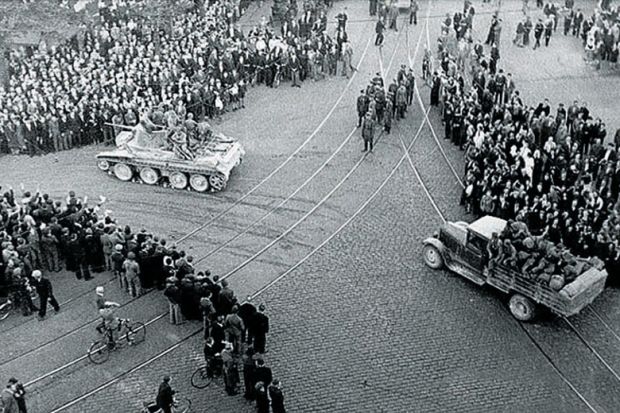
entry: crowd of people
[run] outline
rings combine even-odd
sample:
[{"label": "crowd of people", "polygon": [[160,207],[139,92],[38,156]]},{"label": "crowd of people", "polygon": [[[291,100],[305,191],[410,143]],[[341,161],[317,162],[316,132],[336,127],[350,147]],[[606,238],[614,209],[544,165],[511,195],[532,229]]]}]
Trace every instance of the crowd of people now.
[{"label": "crowd of people", "polygon": [[[591,16],[584,19],[582,14],[578,12],[576,17],[582,20],[580,29],[580,33],[586,53],[586,60],[594,64],[599,69],[603,66],[603,62],[607,62],[609,68],[613,70],[617,68],[620,43],[620,5],[615,7],[597,8]],[[565,19],[571,18],[569,14]]]},{"label": "crowd of people", "polygon": [[[43,270],[50,274],[61,271],[63,264],[68,271],[75,271],[77,278],[88,280],[92,278],[91,272],[103,272],[103,251],[99,235],[100,225],[97,211],[106,198],[101,198],[95,206],[87,205],[87,197],[83,200],[77,198],[74,192],[70,192],[65,204],[52,198],[38,189],[34,192],[23,190],[20,198],[10,186],[2,195],[0,203],[0,242],[2,257],[0,264],[0,279],[1,291],[6,292],[22,311],[24,315],[29,315],[32,311],[37,310],[40,318],[45,318],[48,301],[57,312],[60,308],[54,297],[50,281],[41,275]],[[38,294],[41,304],[37,307],[32,301],[34,289]]]},{"label": "crowd of people", "polygon": [[[224,378],[226,392],[231,395],[237,394],[240,378],[239,370],[243,371],[244,395],[248,400],[256,400],[259,411],[285,412],[280,382],[273,379],[270,369],[265,366],[266,338],[269,331],[269,320],[263,303],[256,307],[248,302],[240,303],[226,281],[194,269],[192,256],[143,229],[135,234],[129,226],[121,226],[104,209],[105,198],[101,198],[94,206],[89,205],[87,197],[79,198],[72,190],[64,201],[55,201],[37,188],[33,193],[22,188],[22,193],[19,197],[11,187],[4,192],[0,204],[0,237],[2,258],[0,262],[0,292],[6,294],[2,301],[10,300],[27,316],[38,310],[40,320],[45,318],[47,306],[51,305],[57,313],[60,309],[52,288],[53,273],[66,269],[75,273],[76,279],[91,280],[94,274],[109,271],[117,275],[120,288],[135,298],[153,286],[163,290],[170,303],[172,313],[180,313],[179,319],[203,321],[205,344],[204,351],[209,375],[221,374]],[[105,300],[103,285],[96,288],[98,310],[104,326],[114,320],[112,308],[120,305]],[[33,301],[31,290],[36,290],[39,301]],[[6,389],[14,388],[13,383]]]},{"label": "crowd of people", "polygon": [[[620,131],[616,132],[611,142],[604,144],[608,132],[604,122],[591,113],[586,102],[575,101],[566,107],[562,102],[553,110],[548,99],[534,106],[525,104],[510,75],[491,63],[494,56],[487,56],[477,42],[463,65],[458,63],[458,57],[446,48],[440,49],[441,70],[434,74],[431,92],[431,103],[440,107],[445,127],[445,138],[466,151],[466,165],[461,203],[472,213],[479,216],[492,215],[525,223],[533,235],[545,234],[546,238],[555,244],[564,246],[574,254],[583,258],[596,256],[603,260],[612,276],[620,264],[620,216],[618,212],[618,195],[620,187]],[[464,78],[471,78],[471,85],[465,82]]]},{"label": "crowd of people", "polygon": [[291,79],[291,85],[299,87],[305,79],[319,80],[327,75],[351,76],[353,50],[346,31],[346,9],[338,14],[333,36],[327,18],[328,0],[305,0],[297,18],[297,7],[291,6],[279,33],[264,18],[245,35],[237,21],[242,13],[237,0],[218,0],[208,2],[174,18],[170,25],[160,25],[139,15],[140,5],[149,0],[105,0],[99,2],[100,23],[90,28],[83,28],[68,41],[58,46],[12,50],[8,56],[9,81],[7,87],[0,87],[0,151],[35,155],[95,143],[112,141],[118,131],[109,125],[135,126],[147,110],[158,108],[164,112],[173,109],[183,122],[189,112],[194,119],[219,118],[222,113],[244,107],[244,98],[249,85],[262,84],[273,87],[283,80]]},{"label": "crowd of people", "polygon": [[557,31],[561,19],[563,23],[563,32],[564,36],[570,35],[581,38],[586,53],[585,60],[594,65],[598,69],[602,68],[603,62],[607,62],[609,69],[617,69],[620,37],[620,6],[613,7],[606,1],[601,2],[588,17],[580,7],[575,8],[575,0],[566,0],[562,5],[558,2],[538,2],[537,6],[542,9],[543,15],[533,23],[529,10],[528,2],[524,0],[523,12],[524,16],[522,20],[518,22],[513,42],[518,47],[525,47],[530,45],[530,37],[533,30],[534,37],[533,48],[535,49],[541,46],[541,39],[548,48],[553,33]]},{"label": "crowd of people", "polygon": [[167,273],[165,293],[170,303],[170,313],[175,314],[176,322],[187,320],[202,320],[205,344],[204,349],[207,377],[223,376],[226,393],[231,396],[238,394],[241,381],[240,369],[243,375],[244,397],[248,400],[255,400],[258,412],[268,413],[271,405],[272,412],[285,412],[284,401],[279,380],[273,378],[271,369],[265,365],[264,355],[267,351],[266,344],[266,337],[269,331],[269,318],[265,313],[265,305],[261,304],[257,307],[249,302],[240,303],[226,280],[219,280],[218,276],[211,277],[209,271],[194,271],[181,257],[175,261],[171,257],[163,262]]}]

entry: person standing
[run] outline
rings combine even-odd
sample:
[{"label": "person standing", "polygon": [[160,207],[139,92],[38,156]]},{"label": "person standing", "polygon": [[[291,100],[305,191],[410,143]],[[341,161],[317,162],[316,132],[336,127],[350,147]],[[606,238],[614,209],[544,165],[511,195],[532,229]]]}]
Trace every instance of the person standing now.
[{"label": "person standing", "polygon": [[222,359],[224,376],[225,388],[227,394],[231,396],[238,394],[237,387],[240,381],[237,360],[232,354],[233,346],[231,342],[226,342],[225,347],[221,354]]},{"label": "person standing", "polygon": [[[364,141],[364,148],[362,152],[370,151],[371,153],[373,149],[374,129],[374,122],[372,116],[369,111],[364,118],[362,129],[362,137]],[[261,352],[258,346],[256,346],[257,351]]]},{"label": "person standing", "polygon": [[533,49],[540,47],[540,40],[545,29],[541,19],[538,19],[538,20],[534,28],[534,32],[535,42]]},{"label": "person standing", "polygon": [[15,385],[14,398],[16,399],[19,411],[19,413],[27,413],[27,409],[25,397],[26,392],[24,387],[22,383],[17,380],[13,378],[12,379],[10,379],[15,381]]},{"label": "person standing", "polygon": [[123,264],[123,271],[125,275],[125,283],[127,286],[127,292],[133,297],[141,296],[142,292],[141,283],[139,278],[140,272],[140,265],[136,262],[135,257],[135,253],[129,252],[126,259]]},{"label": "person standing", "polygon": [[284,406],[284,397],[281,388],[281,384],[278,379],[274,379],[272,384],[268,387],[268,391],[271,402],[272,413],[286,413],[286,410]]},{"label": "person standing", "polygon": [[0,394],[0,406],[3,410],[1,411],[4,413],[19,413],[19,406],[15,394],[17,384],[17,380],[14,378],[10,378],[7,385]]},{"label": "person standing", "polygon": [[530,34],[533,26],[531,20],[529,16],[527,16],[523,25],[523,46],[528,46],[530,43]]},{"label": "person standing", "polygon": [[375,16],[377,13],[377,6],[378,0],[369,0],[369,12],[370,16]]},{"label": "person standing", "polygon": [[402,81],[396,91],[395,98],[397,119],[405,119],[405,114],[407,103],[407,92],[406,88]]},{"label": "person standing", "polygon": [[554,20],[552,15],[551,14],[545,22],[544,33],[545,42],[545,46],[547,47],[549,46],[549,42],[554,28]]},{"label": "person standing", "polygon": [[409,21],[410,26],[412,24],[417,25],[417,13],[419,9],[419,5],[417,0],[411,0],[410,2]]},{"label": "person standing", "polygon": [[256,402],[256,409],[257,413],[269,413],[269,400],[266,385],[262,382],[257,382],[255,386]]},{"label": "person standing", "polygon": [[163,413],[172,413],[172,407],[174,403],[174,397],[175,391],[172,389],[170,384],[171,380],[170,376],[167,375],[163,377],[163,380],[159,387],[157,396],[156,397],[156,402],[157,406],[161,409]]},{"label": "person standing", "polygon": [[385,25],[381,17],[379,17],[376,23],[375,29],[376,37],[375,42],[375,46],[382,46],[384,39],[384,35]]},{"label": "person standing", "polygon": [[48,301],[52,306],[57,313],[60,309],[57,301],[53,294],[53,290],[51,282],[46,278],[43,277],[41,271],[36,270],[31,274],[35,280],[35,287],[39,296],[40,301],[39,306],[39,311],[38,315],[40,320],[44,319],[46,315]]},{"label": "person standing", "polygon": [[249,346],[242,357],[243,365],[244,389],[244,398],[247,400],[254,400],[255,398],[254,387],[256,383],[254,381],[256,366],[254,357],[255,353],[253,346]]},{"label": "person standing", "polygon": [[254,374],[254,383],[262,382],[265,387],[267,387],[271,384],[273,377],[271,368],[265,366],[264,360],[261,358],[256,359],[256,368]]}]

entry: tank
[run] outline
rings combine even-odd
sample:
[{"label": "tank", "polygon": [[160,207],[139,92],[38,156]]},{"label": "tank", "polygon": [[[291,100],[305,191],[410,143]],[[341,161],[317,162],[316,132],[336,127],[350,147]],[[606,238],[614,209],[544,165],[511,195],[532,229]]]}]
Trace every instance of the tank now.
[{"label": "tank", "polygon": [[195,123],[189,128],[185,126],[158,126],[141,123],[133,127],[114,125],[115,129],[126,129],[117,133],[115,140],[117,148],[111,151],[103,152],[96,155],[97,165],[101,170],[107,172],[122,181],[132,181],[152,185],[170,186],[175,189],[189,189],[199,192],[214,192],[223,190],[226,186],[233,169],[240,164],[245,153],[239,142],[220,133],[215,133],[207,122]]}]

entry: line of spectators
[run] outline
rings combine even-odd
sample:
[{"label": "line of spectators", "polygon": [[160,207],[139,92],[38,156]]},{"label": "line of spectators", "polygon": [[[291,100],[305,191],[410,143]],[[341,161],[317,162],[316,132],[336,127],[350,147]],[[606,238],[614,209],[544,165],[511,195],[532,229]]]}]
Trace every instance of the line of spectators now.
[{"label": "line of spectators", "polygon": [[139,15],[140,5],[149,1],[106,0],[99,3],[100,24],[90,29],[84,28],[69,41],[57,47],[17,50],[9,52],[9,86],[0,88],[0,150],[13,153],[25,152],[31,155],[63,150],[87,144],[111,141],[118,131],[105,124],[136,125],[147,108],[174,109],[183,121],[189,112],[195,120],[220,117],[222,113],[244,107],[244,98],[248,85],[263,84],[273,87],[276,79],[290,79],[294,87],[307,78],[315,80],[340,72],[349,77],[353,69],[351,62],[353,51],[346,32],[346,10],[337,16],[337,28],[333,37],[328,35],[326,0],[305,0],[303,6],[303,15],[298,19],[293,15],[283,23],[281,33],[276,33],[264,19],[245,36],[237,22],[241,12],[236,0],[215,0],[173,18],[171,25],[159,25]]},{"label": "line of spectators", "polygon": [[244,397],[249,400],[256,400],[258,412],[269,412],[269,405],[275,411],[284,412],[284,401],[279,381],[273,379],[271,369],[265,366],[264,355],[267,351],[266,346],[266,336],[269,331],[269,318],[264,312],[266,307],[262,303],[257,308],[249,302],[240,303],[226,280],[220,280],[218,276],[211,277],[210,271],[195,272],[191,266],[181,262],[183,257],[176,261],[171,257],[165,257],[164,266],[167,276],[164,294],[169,298],[171,321],[179,323],[188,320],[202,320],[205,340],[204,351],[207,373],[210,378],[219,375],[223,376],[226,393],[231,396],[236,395],[241,382],[239,371],[243,371]]},{"label": "line of spectators", "polygon": [[472,86],[467,88],[454,56],[445,48],[440,58],[451,63],[434,76],[431,98],[432,105],[441,105],[446,137],[466,151],[466,166],[461,203],[475,215],[492,215],[524,222],[534,235],[545,233],[547,238],[555,244],[562,244],[581,257],[597,256],[605,261],[609,274],[614,275],[620,264],[620,216],[618,212],[618,196],[620,189],[620,131],[616,132],[613,141],[604,146],[607,130],[601,119],[593,117],[585,102],[575,101],[566,108],[561,102],[554,111],[547,99],[535,106],[525,105],[510,76],[500,69],[493,73],[484,52],[470,54],[471,62],[462,67],[471,68]]}]

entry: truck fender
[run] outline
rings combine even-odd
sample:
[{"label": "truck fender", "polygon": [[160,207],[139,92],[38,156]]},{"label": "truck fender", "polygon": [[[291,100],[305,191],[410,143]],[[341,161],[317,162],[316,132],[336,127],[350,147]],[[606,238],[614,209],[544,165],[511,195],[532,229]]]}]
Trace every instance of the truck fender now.
[{"label": "truck fender", "polygon": [[436,238],[432,237],[428,237],[430,238],[426,238],[423,242],[423,245],[432,245],[438,249],[442,255],[443,256],[445,256],[445,252],[446,250],[444,245],[441,241]]}]

